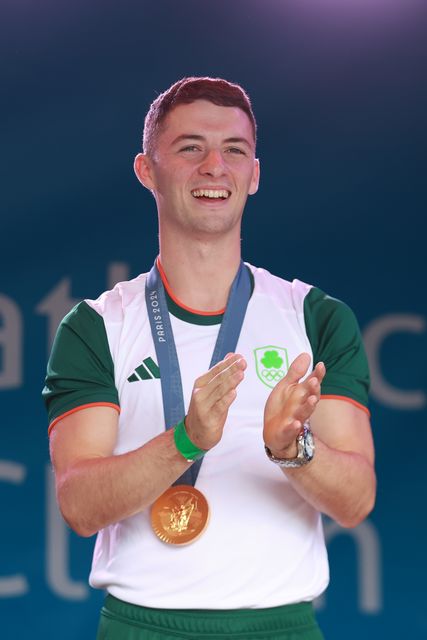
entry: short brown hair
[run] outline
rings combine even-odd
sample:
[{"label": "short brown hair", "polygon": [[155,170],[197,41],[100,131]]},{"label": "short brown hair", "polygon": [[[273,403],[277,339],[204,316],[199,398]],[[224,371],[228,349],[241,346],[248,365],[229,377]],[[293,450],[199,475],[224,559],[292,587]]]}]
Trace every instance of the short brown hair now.
[{"label": "short brown hair", "polygon": [[241,86],[220,78],[202,77],[184,77],[158,96],[151,105],[145,119],[143,137],[143,151],[148,155],[153,155],[157,138],[161,130],[162,125],[168,113],[180,104],[189,104],[197,100],[206,100],[218,106],[226,106],[237,107],[246,113],[251,123],[255,142],[257,126],[249,97]]}]

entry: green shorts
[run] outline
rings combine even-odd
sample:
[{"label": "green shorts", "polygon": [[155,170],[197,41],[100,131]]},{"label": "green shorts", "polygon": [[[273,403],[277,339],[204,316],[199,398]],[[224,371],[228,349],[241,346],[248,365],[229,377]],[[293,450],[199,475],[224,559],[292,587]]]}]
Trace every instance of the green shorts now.
[{"label": "green shorts", "polygon": [[177,609],[167,610],[142,607],[126,603],[108,594],[101,612],[97,640],[168,640],[187,639],[198,640],[204,638],[211,640],[224,640],[224,638],[238,640],[323,640],[323,636],[317,624],[311,603],[302,603],[264,609],[212,610],[187,610]]}]

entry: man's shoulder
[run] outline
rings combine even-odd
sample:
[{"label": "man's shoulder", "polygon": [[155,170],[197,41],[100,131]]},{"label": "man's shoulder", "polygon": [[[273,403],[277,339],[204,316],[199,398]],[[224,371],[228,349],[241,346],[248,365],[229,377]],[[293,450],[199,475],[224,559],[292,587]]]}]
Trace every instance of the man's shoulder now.
[{"label": "man's shoulder", "polygon": [[294,307],[301,308],[306,297],[313,288],[313,285],[304,282],[298,279],[289,280],[273,274],[266,269],[254,266],[246,262],[253,276],[255,284],[255,292],[259,295],[268,297],[271,300],[275,300],[280,304],[287,306],[290,304]]},{"label": "man's shoulder", "polygon": [[126,310],[135,307],[145,306],[145,285],[147,274],[143,273],[131,280],[119,282],[110,290],[105,291],[96,299],[85,299],[84,302],[92,309],[106,320],[120,320]]}]

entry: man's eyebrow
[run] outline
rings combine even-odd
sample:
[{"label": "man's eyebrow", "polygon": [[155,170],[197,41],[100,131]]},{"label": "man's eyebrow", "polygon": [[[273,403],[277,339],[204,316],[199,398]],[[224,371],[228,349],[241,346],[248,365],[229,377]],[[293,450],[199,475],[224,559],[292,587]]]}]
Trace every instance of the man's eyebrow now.
[{"label": "man's eyebrow", "polygon": [[242,137],[231,137],[224,140],[224,142],[228,144],[244,144],[251,148],[253,147],[253,143],[252,145],[246,138]]},{"label": "man's eyebrow", "polygon": [[[202,135],[189,133],[185,133],[178,136],[172,141],[172,145],[174,145],[184,141],[205,141],[206,138]],[[252,149],[254,145],[244,137],[228,137],[223,142],[227,144],[244,144]]]},{"label": "man's eyebrow", "polygon": [[206,139],[201,135],[193,134],[188,133],[187,135],[186,133],[178,136],[173,140],[172,145],[174,145],[181,142],[185,140],[191,140],[202,141]]}]

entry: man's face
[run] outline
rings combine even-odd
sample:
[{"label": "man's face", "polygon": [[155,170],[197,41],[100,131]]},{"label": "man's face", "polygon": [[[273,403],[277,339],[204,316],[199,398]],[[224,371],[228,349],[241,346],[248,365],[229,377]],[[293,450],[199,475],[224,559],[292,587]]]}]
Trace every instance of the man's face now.
[{"label": "man's face", "polygon": [[258,187],[259,165],[255,157],[255,146],[251,124],[247,115],[240,108],[217,106],[205,100],[198,100],[190,104],[177,106],[167,116],[157,141],[154,157],[138,156],[135,165],[137,174],[143,184],[153,191],[157,203],[161,230],[167,224],[169,229],[197,235],[226,233],[233,229],[240,233],[240,221],[248,194],[254,194]]}]

